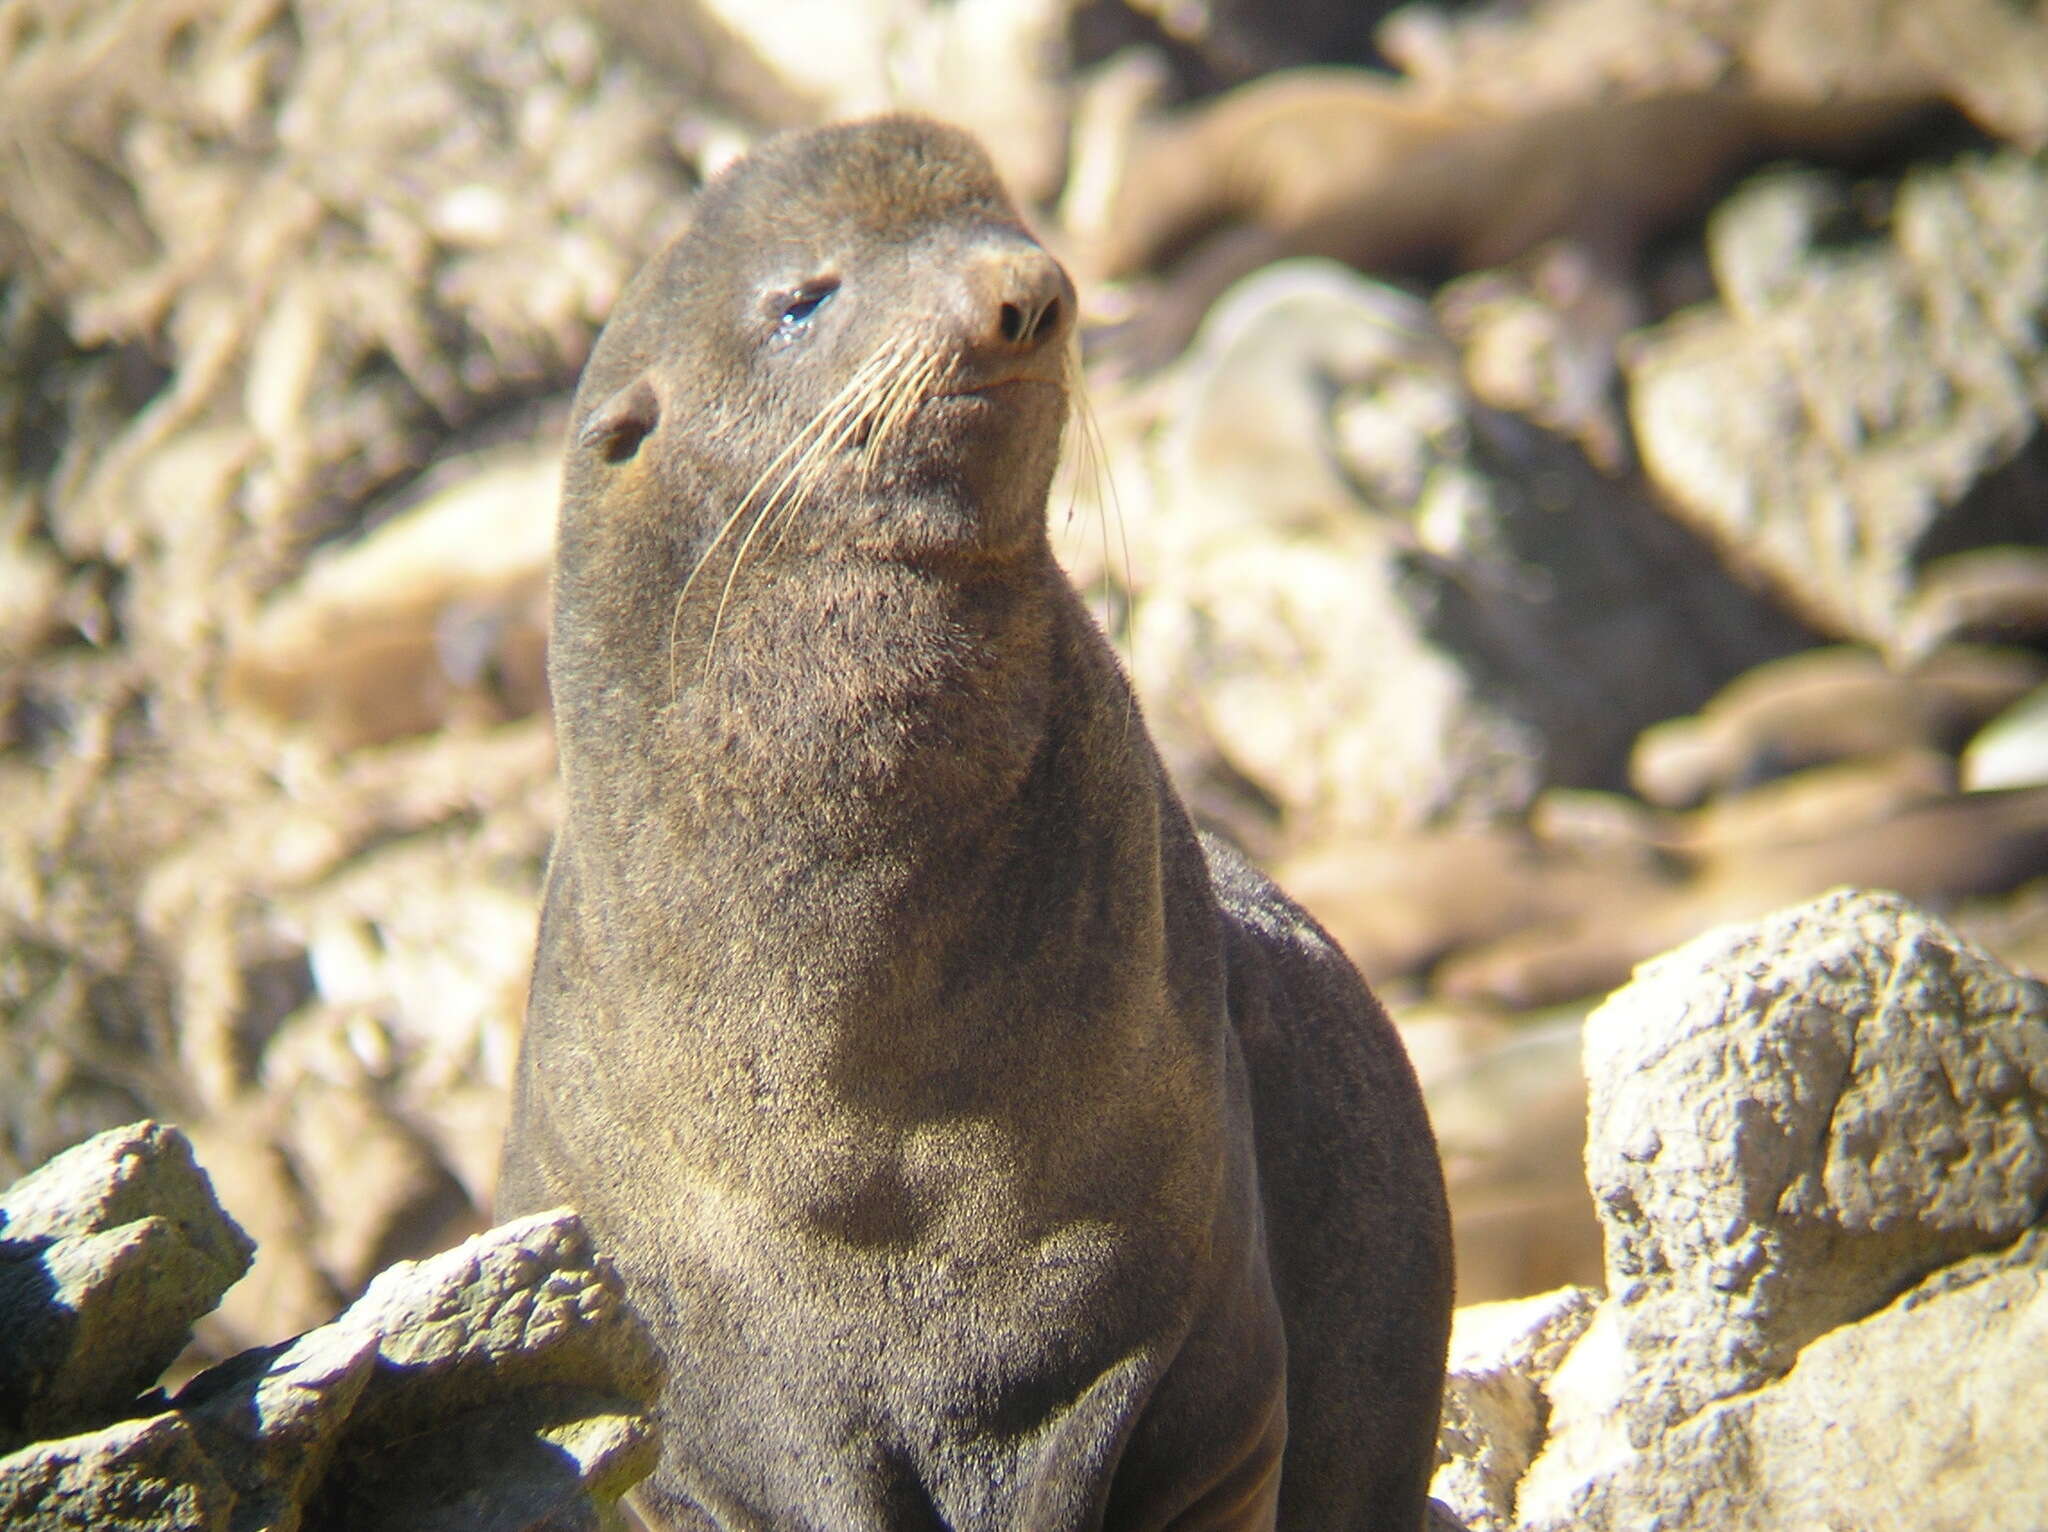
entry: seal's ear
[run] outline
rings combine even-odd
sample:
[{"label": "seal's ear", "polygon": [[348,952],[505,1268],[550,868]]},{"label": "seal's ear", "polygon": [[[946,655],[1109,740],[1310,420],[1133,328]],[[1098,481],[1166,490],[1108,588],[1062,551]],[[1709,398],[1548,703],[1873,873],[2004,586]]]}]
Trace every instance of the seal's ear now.
[{"label": "seal's ear", "polygon": [[644,374],[600,404],[588,417],[578,435],[578,448],[595,449],[607,463],[616,464],[628,461],[636,455],[643,440],[655,430],[660,421],[661,403],[654,387]]}]

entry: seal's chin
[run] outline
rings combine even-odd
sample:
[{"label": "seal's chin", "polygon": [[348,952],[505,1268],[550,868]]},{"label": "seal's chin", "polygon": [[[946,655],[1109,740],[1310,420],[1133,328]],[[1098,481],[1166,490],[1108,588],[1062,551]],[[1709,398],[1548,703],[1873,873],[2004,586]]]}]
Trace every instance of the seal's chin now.
[{"label": "seal's chin", "polygon": [[886,494],[872,498],[869,512],[876,517],[859,539],[871,552],[915,562],[962,557],[977,565],[1021,555],[1043,540],[1046,502],[1068,406],[1065,389],[1036,379],[1012,379],[933,396],[918,407],[899,440],[898,471]]}]

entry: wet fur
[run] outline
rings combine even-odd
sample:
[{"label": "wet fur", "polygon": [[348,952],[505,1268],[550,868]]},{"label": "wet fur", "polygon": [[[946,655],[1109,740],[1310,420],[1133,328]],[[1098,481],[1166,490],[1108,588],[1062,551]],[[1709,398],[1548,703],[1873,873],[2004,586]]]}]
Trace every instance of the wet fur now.
[{"label": "wet fur", "polygon": [[[639,1498],[654,1525],[697,1528],[1266,1528],[1334,1529],[1419,1527],[1433,1450],[1450,1296],[1449,1243],[1438,1164],[1411,1070],[1382,1012],[1319,929],[1225,847],[1199,840],[1158,763],[1119,667],[1049,552],[1044,509],[1068,402],[1061,358],[972,338],[992,269],[1047,275],[978,148],[955,131],[901,117],[774,141],[706,191],[693,226],[626,293],[579,390],[560,529],[551,670],[568,807],[550,866],[499,1212],[574,1204],[616,1261],[669,1358],[662,1465]],[[826,269],[842,278],[827,319],[791,348],[762,324],[763,302]]]}]

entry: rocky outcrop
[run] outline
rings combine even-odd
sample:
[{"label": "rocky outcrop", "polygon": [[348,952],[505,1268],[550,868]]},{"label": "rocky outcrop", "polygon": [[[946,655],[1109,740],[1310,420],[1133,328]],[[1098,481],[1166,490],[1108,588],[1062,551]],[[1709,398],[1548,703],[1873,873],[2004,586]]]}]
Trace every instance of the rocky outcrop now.
[{"label": "rocky outcrop", "polygon": [[0,1523],[29,1532],[90,1528],[169,1532],[336,1527],[531,1532],[616,1527],[615,1500],[654,1465],[655,1442],[643,1410],[659,1383],[653,1346],[575,1216],[564,1210],[516,1221],[424,1262],[393,1265],[340,1317],[285,1344],[243,1353],[195,1377],[171,1398],[144,1392],[185,1346],[192,1324],[249,1265],[251,1242],[219,1208],[181,1133],[149,1122],[104,1133],[57,1158],[0,1197],[0,1448]]},{"label": "rocky outcrop", "polygon": [[1880,238],[1841,239],[1858,222],[1846,185],[1810,171],[1759,178],[1721,207],[1710,224],[1709,247],[1723,306],[1681,315],[1646,337],[1630,363],[1630,410],[1645,464],[1671,502],[1744,565],[1771,581],[1819,627],[1902,654],[1909,645],[1911,600],[1928,565],[1972,549],[2040,540],[2048,473],[2038,447],[2048,356],[2030,316],[2048,301],[2048,255],[2037,235],[2048,214],[2048,175],[2039,159],[2009,152],[1908,175]]},{"label": "rocky outcrop", "polygon": [[249,1269],[254,1244],[221,1210],[183,1135],[152,1123],[134,1129],[104,1133],[51,1161],[0,1194],[0,1388],[0,1446],[12,1447],[27,1438],[57,1435],[122,1414],[190,1342],[192,1325]]},{"label": "rocky outcrop", "polygon": [[1757,605],[1683,532],[1555,440],[1474,404],[1426,306],[1329,263],[1291,262],[1248,279],[1216,310],[1160,403],[1156,435],[1134,451],[1128,418],[1110,423],[1129,568],[1112,543],[1107,569],[1131,583],[1130,651],[1152,725],[1201,807],[1205,782],[1234,783],[1274,809],[1298,838],[1517,813],[1545,783],[1616,781],[1636,730],[1696,705],[1739,670],[1798,642],[1796,628]]},{"label": "rocky outcrop", "polygon": [[1721,929],[1651,965],[1588,1020],[1585,1053],[1591,1096],[1587,1167],[1605,1233],[1607,1295],[1580,1320],[1580,1296],[1531,1301],[1524,1320],[1464,1315],[1437,1493],[1488,1532],[1886,1525],[1899,1505],[1915,1506],[1915,1525],[2030,1528],[2048,1492],[2048,1464],[2018,1448],[2048,1396],[2048,1366],[2036,1341],[2048,1313],[2048,984],[2013,974],[1939,922],[1891,895],[1841,892],[1749,927]]}]

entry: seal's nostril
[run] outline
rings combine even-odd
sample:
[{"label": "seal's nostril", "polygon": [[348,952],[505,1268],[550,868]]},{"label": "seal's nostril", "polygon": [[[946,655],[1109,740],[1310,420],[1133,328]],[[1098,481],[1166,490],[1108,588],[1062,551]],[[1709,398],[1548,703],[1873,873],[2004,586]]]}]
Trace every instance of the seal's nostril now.
[{"label": "seal's nostril", "polygon": [[972,347],[985,348],[1014,360],[1022,354],[1040,351],[1062,338],[1071,320],[1068,306],[1073,292],[1060,265],[1038,245],[1010,231],[1001,231],[972,243],[964,253],[958,296],[962,306],[957,312],[964,325],[963,341]]},{"label": "seal's nostril", "polygon": [[1005,302],[999,308],[999,331],[1005,341],[1014,345],[1032,345],[1043,334],[1058,325],[1059,299],[1055,296],[1042,299],[1033,299],[1022,302]]}]

